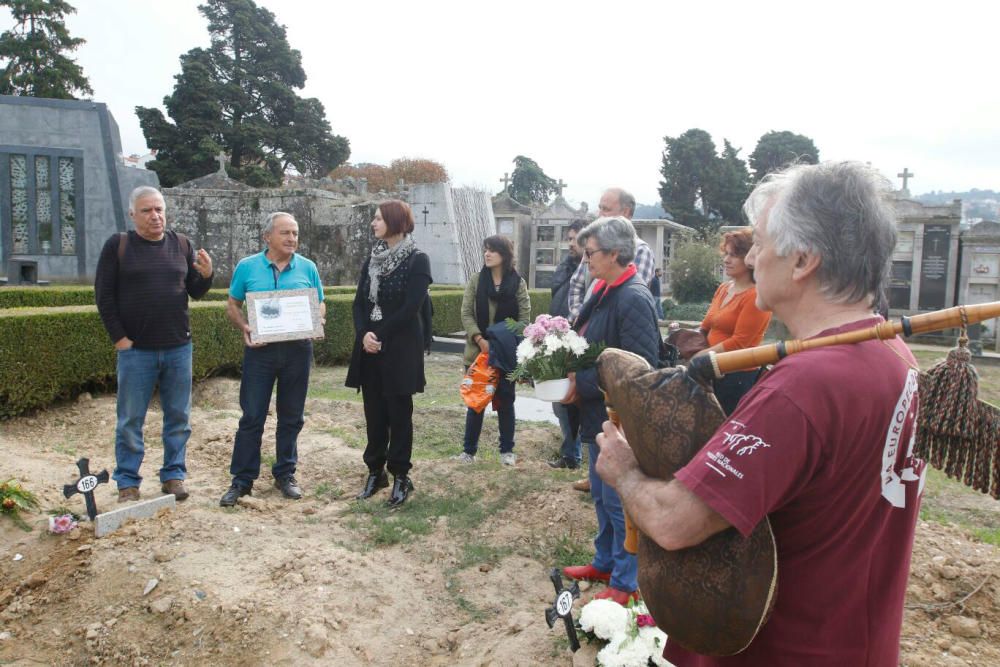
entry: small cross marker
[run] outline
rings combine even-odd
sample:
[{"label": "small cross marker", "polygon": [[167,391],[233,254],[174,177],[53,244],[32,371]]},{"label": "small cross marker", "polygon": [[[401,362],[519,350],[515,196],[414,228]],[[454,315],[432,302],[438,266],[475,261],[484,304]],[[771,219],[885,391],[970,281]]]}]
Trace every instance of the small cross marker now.
[{"label": "small cross marker", "polygon": [[78,493],[84,495],[88,516],[92,522],[97,515],[97,510],[93,492],[100,483],[108,483],[110,477],[106,469],[96,475],[89,472],[89,458],[80,458],[76,464],[82,476],[73,484],[64,485],[63,493],[66,498]]},{"label": "small cross marker", "polygon": [[575,581],[570,589],[564,589],[562,578],[558,569],[552,568],[550,578],[554,585],[556,593],[556,597],[553,606],[545,610],[546,620],[549,627],[553,627],[558,619],[563,618],[572,651],[575,652],[581,647],[576,634],[572,613],[573,601],[580,597],[579,583]]}]

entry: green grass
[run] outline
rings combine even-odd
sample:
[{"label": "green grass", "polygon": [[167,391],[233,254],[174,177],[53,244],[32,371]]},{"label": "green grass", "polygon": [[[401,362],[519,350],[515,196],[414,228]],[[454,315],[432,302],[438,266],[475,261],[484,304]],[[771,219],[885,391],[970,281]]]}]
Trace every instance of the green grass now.
[{"label": "green grass", "polygon": [[973,490],[956,480],[949,478],[942,472],[933,468],[928,468],[920,515],[922,520],[961,527],[974,535],[981,541],[1000,546],[1000,503],[986,495]]},{"label": "green grass", "polygon": [[[460,383],[463,376],[463,366],[461,356],[436,354],[425,358],[425,376],[427,384],[424,392],[412,395],[415,408],[428,407],[449,407],[464,408],[459,392]],[[354,389],[343,386],[348,372],[346,366],[316,367],[311,374],[308,397],[357,402],[362,402],[361,394]]]},{"label": "green grass", "polygon": [[335,426],[324,430],[325,432],[334,437],[341,439],[344,444],[350,448],[359,449],[364,448],[366,436],[364,433],[360,433],[355,429],[345,427]]},{"label": "green grass", "polygon": [[554,553],[549,553],[545,555],[548,559],[554,557],[554,565],[561,568],[566,566],[590,563],[593,557],[593,535],[586,531],[578,531],[571,528],[569,534],[560,535],[557,539],[555,546]]},{"label": "green grass", "polygon": [[320,482],[312,493],[317,499],[329,501],[338,499],[344,495],[344,490],[341,486],[336,486],[328,482]]}]

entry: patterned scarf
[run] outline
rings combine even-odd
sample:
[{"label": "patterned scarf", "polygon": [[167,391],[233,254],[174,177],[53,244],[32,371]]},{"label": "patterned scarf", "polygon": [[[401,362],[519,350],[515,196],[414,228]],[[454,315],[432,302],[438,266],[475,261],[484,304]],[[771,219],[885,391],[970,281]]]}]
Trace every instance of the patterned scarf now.
[{"label": "patterned scarf", "polygon": [[406,234],[401,242],[391,249],[384,240],[377,240],[372,249],[368,273],[370,282],[368,299],[373,305],[370,318],[373,322],[382,320],[382,313],[378,303],[378,295],[381,277],[387,276],[409,257],[416,248],[415,244],[410,234]]}]

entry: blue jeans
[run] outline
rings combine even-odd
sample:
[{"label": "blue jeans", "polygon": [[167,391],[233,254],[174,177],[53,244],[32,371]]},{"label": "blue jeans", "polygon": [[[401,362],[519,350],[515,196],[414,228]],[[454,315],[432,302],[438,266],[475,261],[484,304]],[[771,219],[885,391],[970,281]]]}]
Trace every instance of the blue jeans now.
[{"label": "blue jeans", "polygon": [[624,549],[625,532],[624,511],[619,497],[614,488],[606,484],[596,472],[596,464],[599,453],[599,449],[595,443],[587,443],[589,448],[589,478],[598,521],[598,531],[594,541],[595,553],[592,565],[598,570],[611,573],[610,586],[623,591],[630,592],[637,590],[637,557]]},{"label": "blue jeans", "polygon": [[118,379],[116,436],[115,443],[116,466],[113,477],[120,489],[140,486],[142,479],[139,470],[144,457],[143,427],[147,411],[154,389],[158,387],[163,415],[162,437],[164,452],[163,464],[159,474],[160,482],[176,479],[183,480],[186,476],[186,444],[191,433],[190,422],[192,380],[192,344],[188,343],[177,347],[147,350],[132,348],[117,352],[117,375]]},{"label": "blue jeans", "polygon": [[553,412],[559,421],[563,439],[561,447],[561,457],[567,461],[574,461],[579,464],[582,460],[582,449],[579,437],[579,414],[576,406],[554,402],[552,404]]},{"label": "blue jeans", "polygon": [[665,320],[665,315],[663,309],[662,297],[654,295],[655,310],[656,310],[658,320]]},{"label": "blue jeans", "polygon": [[[512,452],[514,447],[515,414],[514,405],[514,396],[495,399],[495,406],[497,410],[499,423],[499,442],[501,454]],[[470,408],[467,409],[463,449],[467,454],[475,455],[478,449],[478,443],[486,410],[478,413]]]},{"label": "blue jeans", "polygon": [[258,348],[245,347],[240,392],[240,404],[243,412],[235,438],[230,470],[234,485],[247,489],[252,487],[260,472],[262,436],[273,389],[277,381],[276,412],[277,417],[276,440],[276,458],[272,470],[273,478],[278,479],[295,474],[297,461],[297,437],[304,424],[304,408],[312,360],[312,341],[290,341],[269,344]]}]

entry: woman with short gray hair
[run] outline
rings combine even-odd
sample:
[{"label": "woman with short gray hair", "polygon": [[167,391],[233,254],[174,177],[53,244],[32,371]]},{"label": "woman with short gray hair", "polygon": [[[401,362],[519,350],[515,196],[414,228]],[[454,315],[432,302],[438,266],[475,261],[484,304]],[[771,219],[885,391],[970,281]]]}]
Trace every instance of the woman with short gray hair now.
[{"label": "woman with short gray hair", "polygon": [[616,253],[616,260],[620,266],[625,267],[635,258],[636,238],[635,230],[631,222],[622,216],[599,218],[588,225],[578,234],[577,243],[581,246],[585,246],[590,238],[595,239],[596,247],[603,251]]},{"label": "woman with short gray hair", "polygon": [[[573,327],[590,343],[603,343],[608,347],[626,350],[642,356],[652,367],[658,363],[660,339],[653,298],[649,290],[638,277],[633,262],[636,244],[634,228],[623,216],[597,219],[579,233],[578,240],[589,263],[590,274],[596,279],[593,293],[584,305]],[[595,467],[599,452],[595,439],[607,417],[603,393],[598,385],[596,367],[570,374],[571,388],[563,403],[578,403],[580,415],[580,438],[589,448],[589,476],[598,522],[598,531],[594,542],[596,554],[590,564],[563,568],[564,574],[574,579],[605,582],[609,588],[596,594],[595,598],[612,600],[624,606],[632,599],[638,599],[637,566],[636,557],[624,549],[625,527],[624,512],[617,492],[597,475]]]}]

